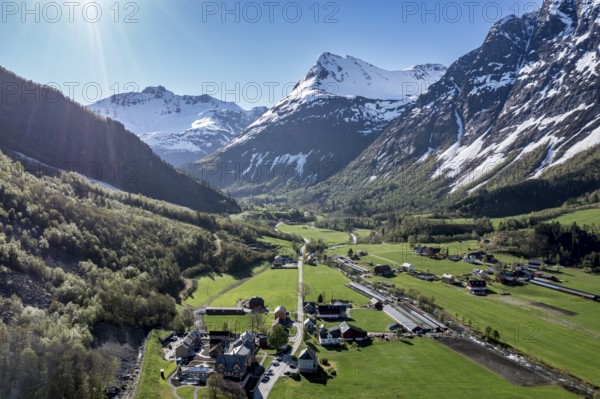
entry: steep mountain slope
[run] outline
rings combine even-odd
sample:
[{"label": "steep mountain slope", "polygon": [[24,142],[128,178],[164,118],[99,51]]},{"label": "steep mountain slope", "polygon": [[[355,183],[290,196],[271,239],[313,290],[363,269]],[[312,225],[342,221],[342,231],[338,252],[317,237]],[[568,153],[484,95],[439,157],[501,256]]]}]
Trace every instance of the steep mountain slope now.
[{"label": "steep mountain slope", "polygon": [[[457,60],[448,70],[445,76],[402,113],[378,139],[341,174],[321,188],[320,195],[351,198],[346,193],[361,193],[363,199],[375,206],[390,206],[395,195],[395,207],[430,206],[451,192],[461,197],[482,188],[490,190],[524,181],[529,188],[514,200],[535,208],[531,195],[535,190],[532,181],[558,176],[550,170],[562,164],[582,164],[583,152],[600,143],[600,0],[546,0],[539,11],[519,18],[511,16],[497,23],[491,30],[481,47]],[[596,187],[593,178],[589,187],[570,187],[569,195],[579,195]]]},{"label": "steep mountain slope", "polygon": [[249,111],[245,111],[235,103],[220,101],[207,95],[195,96],[178,96],[162,87],[162,86],[145,88],[141,93],[131,93],[117,94],[87,107],[99,115],[116,120],[124,124],[125,128],[136,134],[145,142],[163,159],[176,166],[201,159],[226,144],[236,135],[267,111],[267,107],[257,107]]},{"label": "steep mountain slope", "polygon": [[77,104],[67,99],[54,89],[38,85],[20,78],[4,69],[0,69],[0,83],[3,89],[3,98],[0,104],[0,147],[21,153],[42,163],[63,169],[74,171],[132,193],[138,193],[201,211],[214,212],[239,212],[239,206],[230,198],[210,188],[205,184],[178,172],[165,163],[134,135],[127,131],[121,123],[101,118]]},{"label": "steep mountain slope", "polygon": [[445,67],[438,65],[423,65],[396,72],[386,71],[352,57],[344,58],[325,52],[308,73],[295,87],[292,93],[271,109],[225,147],[198,163],[186,165],[184,169],[218,187],[225,188],[240,196],[308,186],[322,181],[343,168],[371,143],[400,112],[405,106],[413,101],[445,72]]}]

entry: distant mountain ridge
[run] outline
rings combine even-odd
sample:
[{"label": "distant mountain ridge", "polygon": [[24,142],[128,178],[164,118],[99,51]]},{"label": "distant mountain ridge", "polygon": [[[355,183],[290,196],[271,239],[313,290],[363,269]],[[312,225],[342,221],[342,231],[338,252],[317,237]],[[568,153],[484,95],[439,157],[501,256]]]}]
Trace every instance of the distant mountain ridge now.
[{"label": "distant mountain ridge", "polygon": [[212,212],[238,212],[240,208],[234,200],[198,181],[177,171],[154,154],[150,148],[118,122],[100,117],[65,97],[56,90],[27,81],[0,67],[0,84],[4,87],[11,87],[11,93],[5,93],[0,108],[0,148],[21,153],[44,164],[80,173],[94,179],[103,181],[124,191],[141,194],[154,198],[167,201],[199,211]]},{"label": "distant mountain ridge", "polygon": [[179,96],[161,86],[145,88],[141,93],[133,92],[113,95],[88,106],[88,108],[101,116],[122,122],[127,129],[136,134],[154,150],[162,158],[175,166],[198,160],[213,152],[227,143],[266,111],[267,107],[256,107],[249,111],[245,111],[235,103],[222,101],[207,95],[192,96],[188,95]]},{"label": "distant mountain ridge", "polygon": [[443,75],[445,67],[435,64],[418,66],[401,71],[386,71],[354,57],[341,57],[325,52],[289,95],[265,113],[228,144],[200,162],[184,166],[185,170],[217,187],[226,189],[237,195],[243,196],[310,186],[325,180],[342,169],[373,141],[403,109]]}]

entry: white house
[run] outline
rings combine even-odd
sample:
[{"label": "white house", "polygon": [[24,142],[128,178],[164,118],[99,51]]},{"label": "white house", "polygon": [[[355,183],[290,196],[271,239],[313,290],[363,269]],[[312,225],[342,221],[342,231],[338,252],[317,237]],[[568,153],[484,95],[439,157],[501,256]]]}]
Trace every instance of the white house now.
[{"label": "white house", "polygon": [[401,270],[404,272],[415,272],[414,266],[412,264],[408,263],[403,263],[401,266]]},{"label": "white house", "polygon": [[339,326],[332,327],[329,331],[326,327],[322,326],[319,332],[319,345],[326,346],[337,345],[340,343],[341,333]]},{"label": "white house", "polygon": [[318,368],[318,358],[316,352],[311,348],[307,348],[302,351],[298,357],[298,368],[299,372],[304,373],[313,373],[317,372]]}]

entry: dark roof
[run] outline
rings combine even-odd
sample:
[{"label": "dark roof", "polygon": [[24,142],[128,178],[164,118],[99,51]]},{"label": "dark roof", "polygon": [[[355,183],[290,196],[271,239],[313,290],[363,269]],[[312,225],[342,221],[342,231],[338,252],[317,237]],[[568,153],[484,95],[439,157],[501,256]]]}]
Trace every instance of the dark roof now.
[{"label": "dark roof", "polygon": [[318,311],[319,313],[330,314],[339,314],[346,311],[347,309],[347,305],[319,305],[318,307]]},{"label": "dark roof", "polygon": [[487,287],[487,285],[485,281],[481,280],[469,280],[468,283],[471,287],[479,288],[483,288]]},{"label": "dark roof", "polygon": [[305,360],[315,360],[316,358],[316,354],[313,349],[309,348],[307,348],[303,350],[298,357],[299,361],[300,359]]},{"label": "dark roof", "polygon": [[362,334],[366,334],[368,333],[364,330],[360,328],[349,324],[345,322],[342,322],[339,327],[341,332],[344,333],[345,333],[350,330],[361,333]]}]

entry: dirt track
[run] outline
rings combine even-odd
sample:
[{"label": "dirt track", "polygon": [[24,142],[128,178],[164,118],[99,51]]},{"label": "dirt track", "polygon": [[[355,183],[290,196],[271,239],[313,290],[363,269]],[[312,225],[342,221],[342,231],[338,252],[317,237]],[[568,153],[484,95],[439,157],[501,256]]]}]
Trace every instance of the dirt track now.
[{"label": "dirt track", "polygon": [[521,386],[528,387],[552,385],[553,383],[551,379],[535,372],[489,349],[483,347],[469,340],[461,338],[452,338],[448,339],[439,339],[438,341],[443,344],[467,357],[482,366],[494,372],[513,384]]}]

